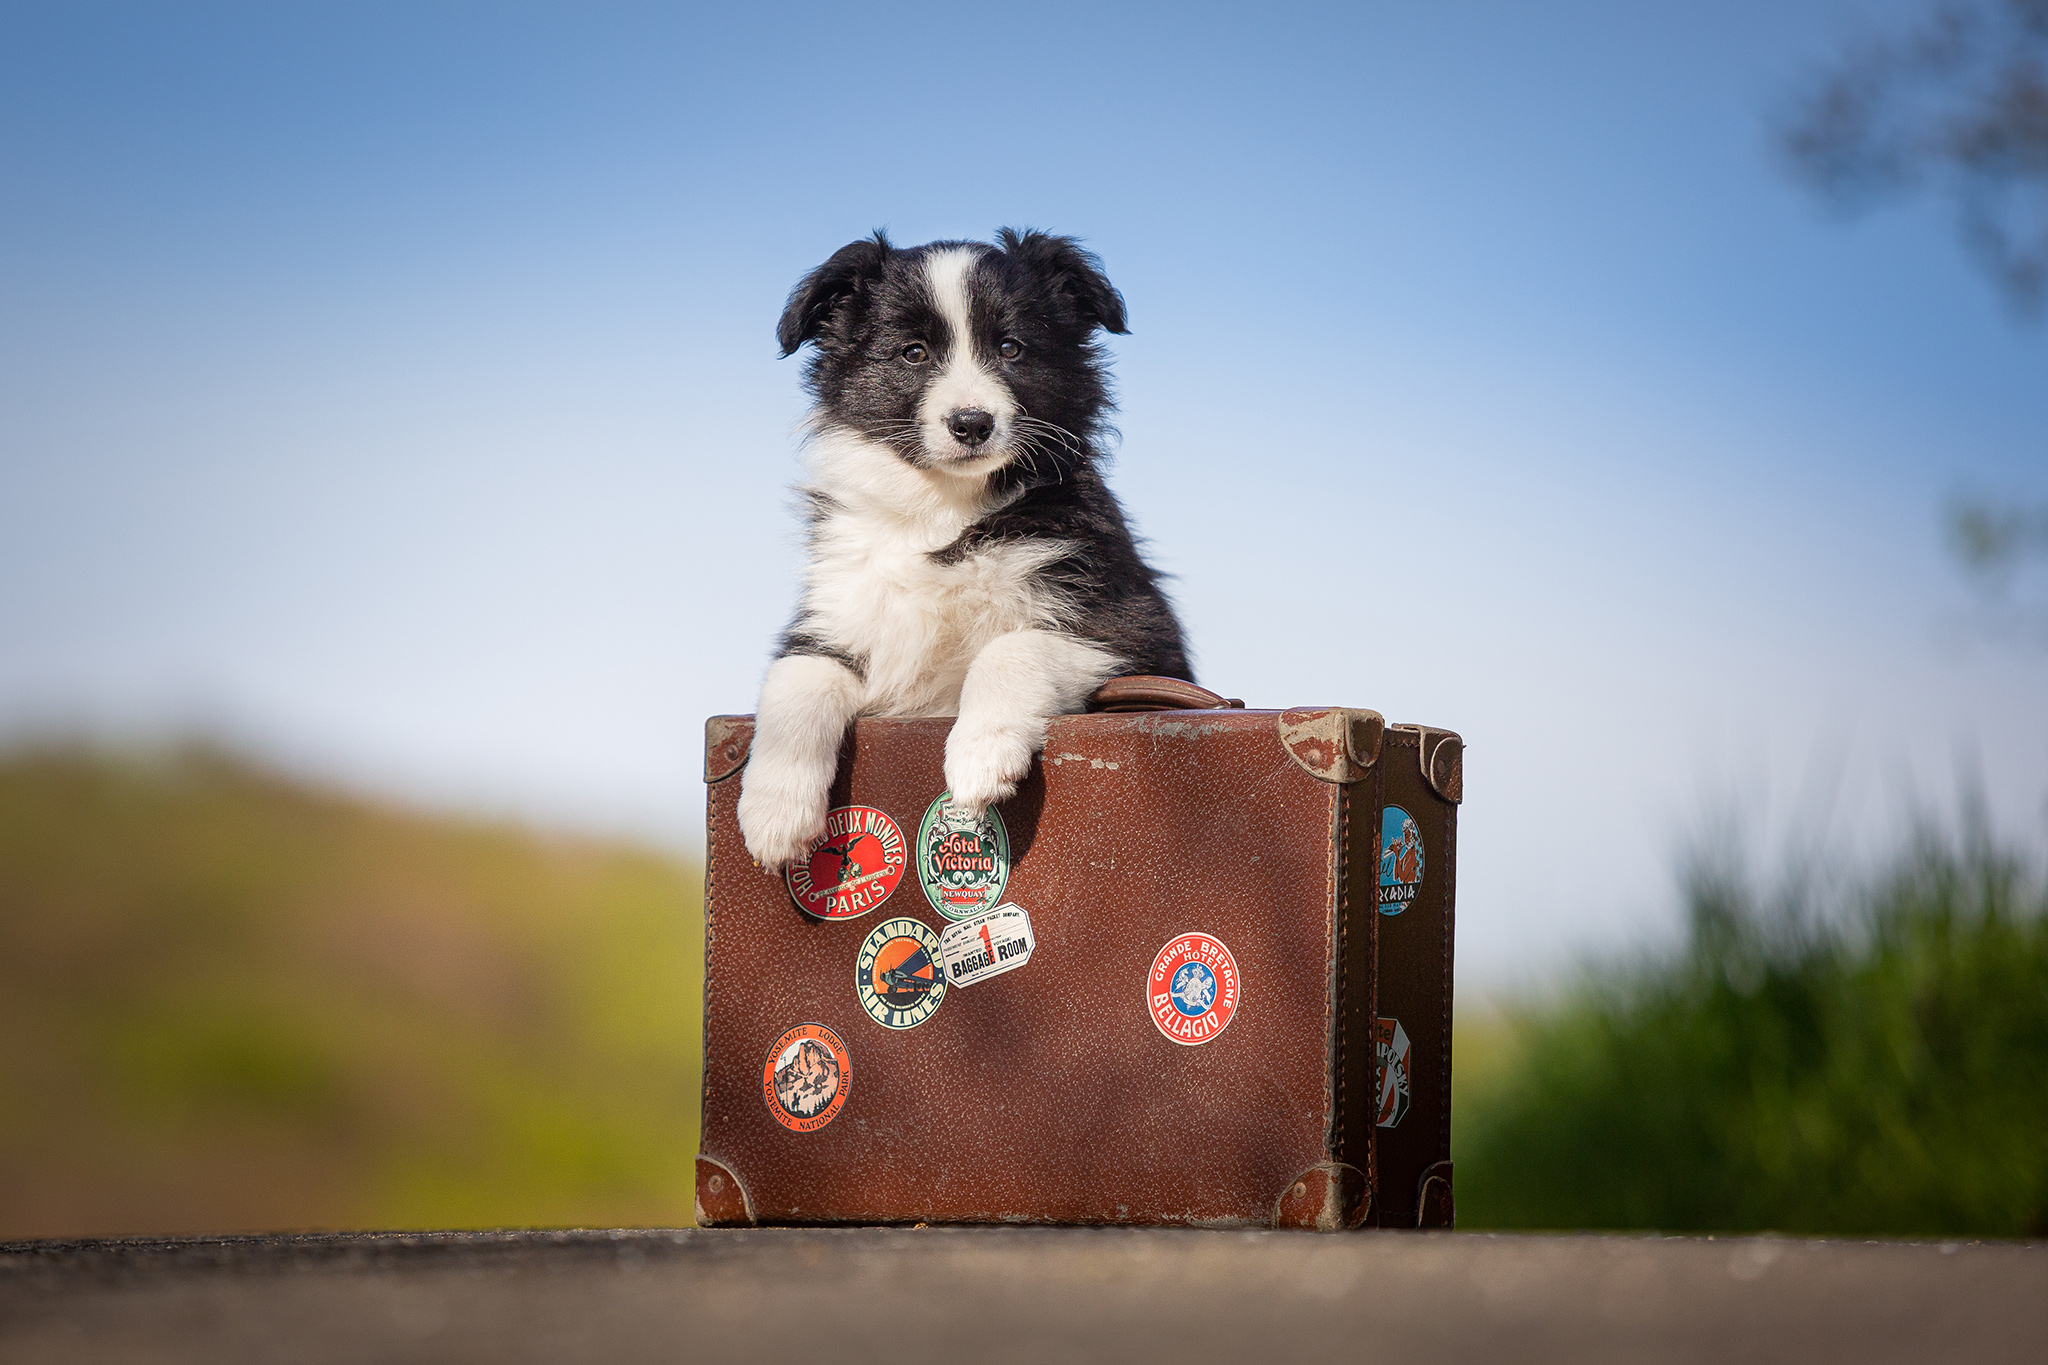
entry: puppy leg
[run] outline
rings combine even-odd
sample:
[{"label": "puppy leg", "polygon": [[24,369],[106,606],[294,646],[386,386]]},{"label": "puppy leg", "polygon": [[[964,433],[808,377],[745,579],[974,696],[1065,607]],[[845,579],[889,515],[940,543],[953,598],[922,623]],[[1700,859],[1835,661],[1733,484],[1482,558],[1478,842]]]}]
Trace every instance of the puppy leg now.
[{"label": "puppy leg", "polygon": [[749,853],[771,872],[778,872],[797,859],[823,835],[829,792],[844,731],[860,708],[864,685],[841,663],[820,656],[796,654],[780,658],[768,669],[757,709],[756,729],[742,783],[737,813]]},{"label": "puppy leg", "polygon": [[984,647],[971,664],[963,685],[958,717],[946,745],[945,775],[954,807],[976,811],[1012,795],[1044,744],[1049,717],[1074,712],[1103,681],[1118,672],[1121,660],[1100,646],[1058,632],[1030,629],[1003,634]]}]

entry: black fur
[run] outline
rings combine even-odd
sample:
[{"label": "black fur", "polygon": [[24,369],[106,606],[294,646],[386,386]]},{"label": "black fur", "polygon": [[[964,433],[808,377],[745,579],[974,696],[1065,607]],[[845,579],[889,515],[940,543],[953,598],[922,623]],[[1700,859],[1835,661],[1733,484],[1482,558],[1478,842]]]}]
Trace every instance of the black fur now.
[{"label": "black fur", "polygon": [[[1097,331],[1127,332],[1126,307],[1094,256],[1069,237],[1004,229],[994,245],[945,241],[907,250],[892,246],[883,233],[847,245],[802,280],[791,294],[776,333],[784,356],[813,342],[804,377],[820,421],[851,429],[890,447],[913,466],[934,463],[912,426],[923,391],[940,366],[902,364],[903,349],[915,341],[933,346],[940,362],[947,328],[928,292],[923,263],[930,252],[967,246],[980,253],[970,276],[969,323],[976,355],[991,364],[1005,338],[1022,343],[1022,357],[1002,363],[1002,377],[1031,421],[1017,456],[988,477],[999,507],[931,557],[939,563],[956,563],[991,543],[1028,538],[1067,541],[1073,548],[1043,572],[1078,607],[1069,631],[1114,651],[1135,672],[1193,680],[1179,624],[1100,470],[1102,440],[1113,404]],[[862,664],[793,625],[781,653],[823,654],[862,671]],[[812,503],[813,525],[831,509]]]}]

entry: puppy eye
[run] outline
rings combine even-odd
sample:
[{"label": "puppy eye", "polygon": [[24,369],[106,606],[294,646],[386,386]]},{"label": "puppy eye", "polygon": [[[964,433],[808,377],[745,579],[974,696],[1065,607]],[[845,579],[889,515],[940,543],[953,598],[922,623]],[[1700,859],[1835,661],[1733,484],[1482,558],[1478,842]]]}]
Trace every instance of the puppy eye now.
[{"label": "puppy eye", "polygon": [[912,343],[904,348],[901,354],[903,359],[908,363],[914,365],[922,365],[928,357],[927,347],[921,343]]},{"label": "puppy eye", "polygon": [[1006,360],[1014,361],[1021,357],[1023,350],[1021,343],[1012,338],[1006,338],[999,345],[998,350],[1001,357]]}]

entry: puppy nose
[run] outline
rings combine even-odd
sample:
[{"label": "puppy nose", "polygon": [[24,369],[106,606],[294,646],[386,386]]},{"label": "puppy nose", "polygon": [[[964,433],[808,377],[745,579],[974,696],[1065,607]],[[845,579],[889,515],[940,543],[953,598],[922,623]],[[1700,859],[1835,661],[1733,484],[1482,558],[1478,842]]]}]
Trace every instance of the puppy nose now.
[{"label": "puppy nose", "polygon": [[968,445],[978,445],[989,439],[993,432],[996,420],[992,413],[978,409],[963,409],[953,412],[947,419],[948,429],[955,438]]}]

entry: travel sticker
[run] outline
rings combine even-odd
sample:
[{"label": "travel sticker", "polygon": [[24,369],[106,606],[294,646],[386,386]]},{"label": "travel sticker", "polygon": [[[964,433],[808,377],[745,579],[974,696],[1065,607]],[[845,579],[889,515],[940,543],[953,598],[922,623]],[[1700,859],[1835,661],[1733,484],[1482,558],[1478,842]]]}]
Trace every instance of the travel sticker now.
[{"label": "travel sticker", "polygon": [[1022,967],[1028,962],[1036,944],[1027,912],[1019,905],[1007,904],[950,925],[940,938],[940,954],[948,984],[962,988]]},{"label": "travel sticker", "polygon": [[993,804],[978,813],[955,810],[948,803],[949,793],[942,793],[930,806],[922,822],[917,841],[919,879],[930,904],[949,920],[962,920],[998,905],[1009,871],[1009,849],[1006,828]]},{"label": "travel sticker", "polygon": [[1147,1007],[1154,1023],[1169,1040],[1184,1045],[1200,1045],[1213,1039],[1230,1024],[1242,1001],[1242,987],[1235,960],[1222,942],[1209,934],[1196,932],[1180,935],[1166,944],[1156,956],[1146,982]]},{"label": "travel sticker", "polygon": [[862,916],[885,902],[901,880],[907,859],[904,837],[895,821],[881,810],[866,806],[847,806],[827,813],[825,838],[785,874],[792,900],[806,913],[826,921]]},{"label": "travel sticker", "polygon": [[1411,1042],[1397,1019],[1378,1018],[1376,1030],[1376,1044],[1378,1072],[1378,1095],[1377,1126],[1391,1128],[1397,1126],[1408,1111],[1411,1100]]},{"label": "travel sticker", "polygon": [[813,1132],[831,1122],[843,1106],[852,1088],[850,1056],[840,1037],[822,1024],[806,1023],[786,1031],[768,1051],[763,1074],[763,1098],[771,1116],[785,1128],[802,1133]]},{"label": "travel sticker", "polygon": [[1380,914],[1399,915],[1415,897],[1423,875],[1424,857],[1423,842],[1417,822],[1401,807],[1388,805],[1383,808],[1378,897]]},{"label": "travel sticker", "polygon": [[856,992],[863,1008],[874,1021],[892,1029],[908,1029],[920,1024],[937,1011],[945,996],[948,982],[940,969],[940,939],[919,920],[903,917],[882,922],[867,937],[855,958]]}]

